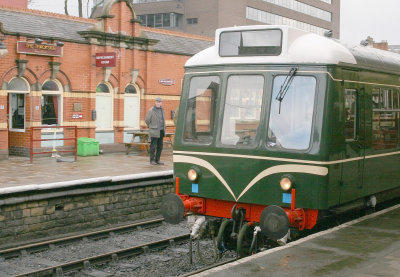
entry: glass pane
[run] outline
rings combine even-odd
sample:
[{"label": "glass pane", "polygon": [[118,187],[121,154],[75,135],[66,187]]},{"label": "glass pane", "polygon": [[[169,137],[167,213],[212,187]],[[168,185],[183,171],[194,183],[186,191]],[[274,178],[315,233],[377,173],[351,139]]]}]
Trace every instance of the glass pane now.
[{"label": "glass pane", "polygon": [[155,14],[155,27],[162,27],[163,20],[162,19],[162,14]]},{"label": "glass pane", "polygon": [[388,149],[397,148],[399,143],[399,112],[383,111],[373,112],[373,141],[372,145],[374,150],[384,149]]},{"label": "glass pane", "polygon": [[59,90],[57,83],[53,81],[48,81],[44,83],[42,87],[42,90],[57,91]]},{"label": "glass pane", "polygon": [[154,14],[148,14],[147,17],[147,24],[146,26],[150,27],[154,27],[154,20],[155,22],[154,18]]},{"label": "glass pane", "polygon": [[345,118],[345,139],[355,139],[356,137],[356,101],[357,97],[356,90],[346,90],[345,93],[345,113],[346,111]]},{"label": "glass pane", "polygon": [[228,80],[228,84],[224,112],[224,117],[222,126],[221,143],[228,145],[254,145],[257,132],[260,120],[264,82],[263,76],[247,76],[231,76]]},{"label": "glass pane", "polygon": [[399,109],[400,105],[399,104],[399,92],[400,91],[397,90],[393,91],[393,109]]},{"label": "glass pane", "polygon": [[11,121],[11,128],[14,129],[24,129],[25,109],[25,95],[23,94],[10,94],[10,101]]},{"label": "glass pane", "polygon": [[96,92],[101,93],[108,93],[110,92],[108,86],[105,84],[99,84],[96,89]]},{"label": "glass pane", "polygon": [[45,125],[55,125],[59,124],[58,120],[59,110],[59,97],[56,95],[43,95],[41,101],[42,120],[42,124]]},{"label": "glass pane", "polygon": [[137,94],[136,88],[132,85],[128,85],[125,89],[125,93],[132,94]]},{"label": "glass pane", "polygon": [[276,100],[282,86],[287,76],[278,76],[274,79],[272,99],[271,102],[270,117],[268,129],[268,146],[271,147],[304,150],[308,149],[310,144],[314,107],[314,102],[316,87],[316,78],[307,76],[297,76],[293,78],[285,96],[281,101]]},{"label": "glass pane", "polygon": [[163,27],[170,27],[171,23],[170,22],[170,14],[168,13],[164,13],[163,16]]},{"label": "glass pane", "polygon": [[281,52],[281,40],[282,34],[281,30],[253,30],[251,31],[223,32],[220,36],[220,56],[246,56],[269,55],[279,55]]},{"label": "glass pane", "polygon": [[21,78],[15,78],[11,80],[8,86],[8,90],[17,91],[24,91],[29,92],[29,88],[26,82]]},{"label": "glass pane", "polygon": [[381,107],[380,100],[380,93],[379,89],[373,89],[372,92],[372,98],[373,108],[375,109],[379,109]]},{"label": "glass pane", "polygon": [[219,89],[220,81],[217,76],[207,76],[205,77],[193,77],[190,82],[190,85],[184,127],[184,140],[199,143],[210,143],[213,138],[214,132],[213,128],[215,116],[216,103],[216,99]]}]

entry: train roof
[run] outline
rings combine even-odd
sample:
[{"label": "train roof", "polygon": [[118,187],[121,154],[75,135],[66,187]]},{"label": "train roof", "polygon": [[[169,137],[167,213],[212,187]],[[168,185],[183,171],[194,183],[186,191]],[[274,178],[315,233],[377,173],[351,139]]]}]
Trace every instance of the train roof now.
[{"label": "train roof", "polygon": [[[346,45],[335,39],[329,38],[284,25],[251,25],[217,29],[215,37],[215,44],[212,46],[198,53],[187,61],[186,67],[225,64],[319,64],[340,65],[338,64],[365,67],[385,71],[396,72],[400,74],[400,54],[364,46],[359,45],[355,46]],[[281,52],[276,55],[270,55],[220,56],[221,34],[229,32],[254,31],[259,31],[262,30],[281,30]]]}]

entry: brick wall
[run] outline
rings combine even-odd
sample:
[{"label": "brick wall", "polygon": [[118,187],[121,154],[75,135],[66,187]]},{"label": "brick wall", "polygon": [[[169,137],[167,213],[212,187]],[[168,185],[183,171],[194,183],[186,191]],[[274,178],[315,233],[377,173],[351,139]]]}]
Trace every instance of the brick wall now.
[{"label": "brick wall", "polygon": [[88,194],[82,194],[74,196],[66,196],[42,200],[32,201],[10,205],[0,205],[0,246],[5,247],[11,242],[15,245],[16,242],[21,243],[28,240],[47,239],[50,237],[60,236],[70,233],[83,231],[104,226],[108,224],[117,224],[126,223],[141,219],[160,216],[159,210],[162,196],[166,194],[172,193],[174,189],[172,184],[167,183],[159,185],[147,185],[114,191],[100,192]]},{"label": "brick wall", "polygon": [[[18,148],[29,148],[30,126],[41,126],[41,94],[40,87],[47,80],[51,78],[51,63],[61,63],[56,78],[64,88],[70,88],[62,93],[63,103],[63,125],[78,126],[78,136],[95,138],[96,123],[92,118],[92,110],[96,109],[96,86],[105,79],[104,69],[95,66],[95,54],[103,52],[117,52],[117,58],[116,67],[112,68],[110,77],[108,81],[114,89],[113,125],[115,144],[123,142],[124,103],[122,95],[127,84],[131,82],[131,68],[139,69],[139,75],[136,82],[140,89],[140,114],[141,128],[147,128],[143,121],[148,110],[154,103],[155,97],[160,96],[164,98],[163,105],[166,114],[167,132],[173,132],[175,128],[171,120],[171,111],[175,111],[178,107],[184,70],[184,65],[189,56],[160,53],[151,51],[137,47],[124,48],[116,41],[107,41],[107,45],[92,44],[64,41],[62,57],[39,56],[16,53],[17,41],[26,41],[33,38],[13,35],[7,35],[4,41],[9,51],[8,55],[1,58],[0,69],[1,83],[7,83],[18,74],[16,60],[27,60],[27,67],[22,77],[27,80],[31,88],[31,92],[26,97],[26,125],[25,132],[9,132],[5,138],[3,130],[8,130],[9,126],[7,116],[9,103],[7,90],[0,90],[0,105],[4,105],[5,109],[0,110],[0,150],[13,149],[13,153],[26,152]],[[110,16],[104,18],[104,31],[111,34],[132,35],[138,36],[142,27],[136,22],[131,22],[133,16],[132,11],[123,0],[114,4],[110,11]],[[97,20],[86,19],[30,10],[21,10],[21,12],[42,15],[50,17],[59,17],[72,21],[77,21],[96,24]],[[185,37],[192,37],[199,38],[199,36],[154,29],[153,31]],[[175,81],[174,85],[168,86],[160,84],[159,80],[168,78]],[[74,111],[74,104],[81,104],[81,111]],[[75,118],[78,113],[83,118]],[[33,147],[38,147],[39,142]]]}]

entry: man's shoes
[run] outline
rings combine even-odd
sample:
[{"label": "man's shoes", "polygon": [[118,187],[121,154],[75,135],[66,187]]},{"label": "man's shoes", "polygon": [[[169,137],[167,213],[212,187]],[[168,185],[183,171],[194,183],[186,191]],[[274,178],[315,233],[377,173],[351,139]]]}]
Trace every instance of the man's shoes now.
[{"label": "man's shoes", "polygon": [[164,163],[160,161],[155,162],[159,165],[164,165]]},{"label": "man's shoes", "polygon": [[158,165],[158,163],[154,161],[150,161],[150,164],[153,165]]}]

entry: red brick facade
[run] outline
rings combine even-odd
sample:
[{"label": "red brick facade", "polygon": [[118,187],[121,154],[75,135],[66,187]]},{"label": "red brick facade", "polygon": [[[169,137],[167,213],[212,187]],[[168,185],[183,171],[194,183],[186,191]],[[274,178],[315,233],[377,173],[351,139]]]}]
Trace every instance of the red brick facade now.
[{"label": "red brick facade", "polygon": [[[42,126],[43,91],[41,86],[48,80],[55,80],[62,90],[62,120],[61,125],[78,126],[78,137],[96,137],[99,130],[96,126],[96,121],[92,119],[92,111],[96,109],[96,87],[103,82],[111,88],[112,128],[107,132],[112,134],[113,144],[123,143],[125,127],[124,115],[125,87],[132,82],[133,69],[140,70],[134,86],[139,88],[140,102],[140,128],[146,128],[143,121],[147,111],[154,103],[154,99],[159,96],[164,98],[163,105],[166,116],[167,131],[174,131],[171,112],[177,108],[179,102],[185,62],[191,55],[157,51],[153,51],[152,46],[158,42],[141,35],[146,31],[184,38],[192,38],[211,42],[209,38],[141,27],[135,17],[134,11],[127,1],[117,1],[105,6],[102,17],[98,19],[86,19],[28,10],[18,10],[19,13],[49,17],[63,18],[72,23],[77,22],[86,23],[92,28],[80,34],[86,41],[56,40],[42,36],[43,44],[56,45],[56,41],[63,41],[63,55],[59,57],[17,53],[17,41],[33,42],[35,37],[9,32],[5,26],[0,28],[1,33],[5,34],[4,42],[8,50],[8,54],[0,58],[0,76],[2,84],[0,92],[0,158],[12,154],[29,154],[30,136],[30,126]],[[25,128],[16,131],[10,127],[11,107],[10,82],[15,78],[21,78],[29,84],[30,92],[25,94]],[[106,70],[101,67],[96,67],[95,54],[106,52],[116,52],[116,66]],[[166,78],[174,81],[174,85],[164,86],[158,81]],[[41,130],[36,130],[34,138],[41,138]],[[39,148],[41,142],[35,142],[34,147]],[[9,8],[0,7],[1,11]],[[97,116],[101,115],[98,109]]]},{"label": "red brick facade", "polygon": [[28,8],[28,0],[0,0],[0,5],[3,6],[9,7],[22,8]]}]

